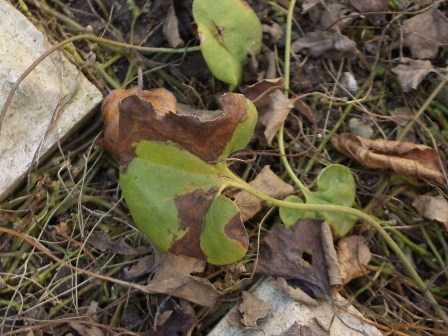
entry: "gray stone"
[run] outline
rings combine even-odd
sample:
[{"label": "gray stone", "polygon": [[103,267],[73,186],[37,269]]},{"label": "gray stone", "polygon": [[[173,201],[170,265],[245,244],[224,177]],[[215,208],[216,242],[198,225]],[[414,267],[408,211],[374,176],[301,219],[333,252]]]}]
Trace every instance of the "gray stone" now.
[{"label": "gray stone", "polygon": [[[21,181],[33,164],[39,162],[65,137],[76,128],[102,100],[102,95],[98,89],[86,79],[84,75],[59,52],[55,52],[36,67],[20,85],[6,114],[0,132],[0,200],[6,197]],[[44,35],[17,10],[5,0],[0,0],[0,109],[3,107],[11,88],[22,73],[42,54],[51,47]]]},{"label": "gray stone", "polygon": [[[252,293],[257,297],[270,305],[272,309],[272,314],[264,320],[259,323],[259,329],[246,329],[231,323],[227,317],[223,318],[214,329],[210,332],[208,336],[235,336],[302,335],[314,334],[318,335],[325,334],[335,336],[380,336],[382,333],[376,328],[362,320],[362,315],[351,305],[343,298],[337,294],[333,297],[333,302],[319,302],[317,306],[314,306],[293,300],[289,295],[284,292],[281,288],[272,278],[268,278],[261,283]],[[296,330],[303,330],[302,334]],[[313,329],[319,329],[315,333]],[[228,315],[233,314],[232,310]],[[237,310],[236,306],[233,310]]]}]

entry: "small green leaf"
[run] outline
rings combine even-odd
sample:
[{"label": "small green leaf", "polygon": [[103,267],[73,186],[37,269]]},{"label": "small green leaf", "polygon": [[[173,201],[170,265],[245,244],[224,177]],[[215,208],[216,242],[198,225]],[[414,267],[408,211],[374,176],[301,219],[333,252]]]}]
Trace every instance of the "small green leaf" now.
[{"label": "small green leaf", "polygon": [[251,8],[243,0],[228,0],[224,1],[208,0],[194,0],[193,5],[193,14],[197,25],[201,43],[201,51],[208,66],[212,73],[219,79],[230,84],[233,89],[241,81],[243,66],[248,54],[257,55],[261,47],[262,33],[261,23]]},{"label": "small green leaf", "polygon": [[[334,164],[327,167],[321,171],[317,179],[317,190],[313,192],[308,192],[304,194],[307,204],[330,204],[350,207],[354,205],[356,186],[351,170],[346,167],[338,164]],[[290,209],[280,209],[280,215],[285,225],[290,226],[294,225],[300,218],[304,218],[325,219],[332,227],[335,234],[340,237],[345,236],[352,228],[357,218],[343,213],[329,212],[307,212]],[[298,203],[304,203],[297,195],[286,199]]]}]

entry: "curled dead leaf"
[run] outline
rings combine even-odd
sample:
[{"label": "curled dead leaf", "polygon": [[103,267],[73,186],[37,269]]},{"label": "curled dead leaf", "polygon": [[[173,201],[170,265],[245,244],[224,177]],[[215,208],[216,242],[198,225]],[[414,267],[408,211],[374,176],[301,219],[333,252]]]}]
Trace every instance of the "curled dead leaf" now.
[{"label": "curled dead leaf", "polygon": [[365,243],[365,239],[360,236],[347,236],[349,237],[344,237],[338,241],[338,249],[337,253],[338,259],[340,265],[342,281],[345,284],[356,278],[365,276],[367,272],[367,265],[370,263],[371,255],[369,248]]},{"label": "curled dead leaf", "polygon": [[214,286],[206,279],[196,276],[191,275],[191,273],[200,273],[204,271],[205,267],[205,261],[185,256],[176,256],[172,254],[163,254],[161,260],[159,267],[157,268],[155,276],[147,286],[149,290],[155,293],[164,294],[175,296],[206,307],[213,307],[218,297],[218,293]]},{"label": "curled dead leaf", "polygon": [[[119,158],[121,164],[127,164],[135,157],[134,144],[143,140],[166,141],[172,141],[203,160],[207,162],[216,161],[224,151],[240,122],[247,119],[247,100],[243,95],[231,93],[224,94],[220,99],[223,109],[205,114],[191,108],[179,107],[173,94],[166,89],[144,90],[140,92],[136,88],[125,90],[114,90],[105,99],[102,106],[103,119],[105,126],[104,137],[102,145],[107,150]],[[207,139],[213,139],[213,141],[203,141]]]},{"label": "curled dead leaf", "polygon": [[350,134],[340,134],[333,137],[331,141],[334,147],[339,151],[369,168],[376,169],[384,169],[388,168],[393,170],[398,174],[424,179],[430,180],[439,184],[444,184],[444,177],[441,169],[440,158],[436,150],[425,145],[420,145],[403,141],[392,141],[380,139],[373,140]]}]

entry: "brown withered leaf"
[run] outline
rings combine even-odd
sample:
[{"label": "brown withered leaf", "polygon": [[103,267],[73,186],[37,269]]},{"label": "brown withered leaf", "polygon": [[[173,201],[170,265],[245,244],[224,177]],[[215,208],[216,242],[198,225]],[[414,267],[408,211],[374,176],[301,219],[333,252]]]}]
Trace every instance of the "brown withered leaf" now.
[{"label": "brown withered leaf", "polygon": [[[274,198],[282,199],[290,195],[294,192],[294,188],[285,182],[274,173],[272,171],[269,166],[265,166],[255,178],[255,179],[248,183],[258,190]],[[263,206],[263,202],[246,191],[240,191],[235,196],[234,202],[241,211],[243,222],[249,220],[261,210]]]},{"label": "brown withered leaf", "polygon": [[260,250],[259,262],[255,271],[257,273],[284,278],[291,287],[298,287],[314,298],[321,299],[327,299],[332,296],[334,289],[339,289],[340,281],[340,275],[338,274],[338,264],[330,229],[327,223],[318,220],[308,219],[302,219],[295,224],[291,229],[281,224],[276,224],[270,231],[266,237]]},{"label": "brown withered leaf", "polygon": [[257,137],[264,140],[270,145],[278,130],[291,110],[294,106],[293,100],[287,98],[282,92],[284,82],[282,78],[278,78],[276,79],[265,79],[247,87],[243,90],[243,94],[254,103],[257,109],[258,115],[259,116],[255,133]]},{"label": "brown withered leaf", "polygon": [[309,306],[316,306],[318,305],[318,301],[309,296],[308,294],[303,291],[299,288],[295,288],[290,286],[284,278],[280,277],[276,279],[276,283],[292,298],[297,301],[300,302],[304,303]]},{"label": "brown withered leaf", "polygon": [[181,298],[194,303],[207,307],[213,307],[218,297],[218,293],[214,286],[207,280],[201,277],[190,275],[193,273],[200,273],[204,271],[205,265],[205,261],[185,256],[177,256],[169,253],[167,254],[162,254],[160,264],[153,279],[150,282],[147,287],[151,292],[170,295]]},{"label": "brown withered leaf", "polygon": [[444,184],[444,179],[440,164],[440,159],[437,151],[430,147],[402,141],[394,141],[379,139],[373,140],[350,134],[341,134],[333,136],[331,141],[334,147],[339,151],[369,168],[376,169],[384,169],[389,168],[393,170],[398,174],[424,179],[430,180],[439,184]]},{"label": "brown withered leaf", "polygon": [[385,13],[388,9],[389,0],[349,0],[350,4],[357,10],[362,14],[364,14],[369,21],[374,25],[378,25],[382,23],[385,19]]},{"label": "brown withered leaf", "polygon": [[138,260],[136,264],[129,268],[126,267],[123,269],[124,273],[124,279],[128,281],[130,281],[134,280],[143,275],[148,274],[152,272],[155,266],[155,262],[154,260],[155,258],[153,254],[149,255],[147,255],[142,258]]},{"label": "brown withered leaf", "polygon": [[[212,115],[216,118],[203,117],[207,114],[198,115],[195,109],[183,109],[183,114],[177,113],[177,105],[174,96],[166,89],[144,90],[139,94],[136,88],[127,90],[116,90],[111,92],[104,101],[102,106],[103,118],[105,126],[104,137],[102,145],[107,150],[117,156],[122,164],[128,164],[135,156],[133,144],[142,140],[169,141],[175,142],[185,149],[207,162],[216,161],[223,152],[239,123],[248,116],[241,112],[247,110],[247,101],[243,95],[228,93],[219,98],[223,109]],[[204,141],[204,139],[213,139],[213,141]]]},{"label": "brown withered leaf", "polygon": [[402,60],[404,64],[400,64],[392,69],[392,70],[397,76],[401,87],[404,92],[409,92],[413,89],[417,89],[418,86],[428,74],[435,71],[435,70],[432,64],[429,60],[414,60],[404,58],[406,59]]},{"label": "brown withered leaf", "polygon": [[316,31],[309,33],[295,41],[291,45],[291,52],[297,53],[304,49],[308,50],[310,56],[315,57],[325,56],[325,57],[338,59],[342,56],[350,57],[351,58],[355,56],[357,51],[356,43],[345,35],[341,34],[339,30],[327,30],[325,31]]},{"label": "brown withered leaf", "polygon": [[435,220],[444,224],[445,227],[448,231],[448,202],[446,198],[442,195],[435,196],[425,195],[420,195],[412,202],[412,206],[417,209],[418,213],[422,216],[429,219]]},{"label": "brown withered leaf", "polygon": [[338,242],[338,247],[337,254],[341,272],[342,281],[344,285],[356,278],[365,276],[367,272],[367,265],[370,263],[371,255],[369,248],[365,243],[365,240],[362,236],[353,236],[343,237]]},{"label": "brown withered leaf", "polygon": [[448,19],[435,5],[433,8],[423,13],[417,15],[403,22],[404,38],[404,44],[410,48],[412,56],[419,59],[431,59],[436,58],[439,48],[448,43]]},{"label": "brown withered leaf", "polygon": [[249,328],[257,328],[259,321],[264,319],[271,313],[272,307],[267,303],[256,296],[250,292],[244,291],[243,294],[243,300],[239,307],[239,310],[242,315],[241,321],[243,325]]}]

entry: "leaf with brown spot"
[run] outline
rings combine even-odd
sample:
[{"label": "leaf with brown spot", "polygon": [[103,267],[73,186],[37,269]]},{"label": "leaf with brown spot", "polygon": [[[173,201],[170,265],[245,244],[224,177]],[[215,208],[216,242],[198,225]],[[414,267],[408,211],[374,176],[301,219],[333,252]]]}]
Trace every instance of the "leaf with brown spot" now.
[{"label": "leaf with brown spot", "polygon": [[[144,90],[139,94],[137,88],[126,90],[113,90],[103,102],[102,108],[105,127],[103,143],[103,147],[118,157],[122,164],[128,164],[134,157],[134,144],[143,140],[164,141],[172,141],[207,162],[216,161],[247,145],[251,137],[251,132],[239,132],[238,128],[245,124],[250,129],[256,122],[256,115],[254,106],[242,95],[230,93],[224,95],[219,99],[224,109],[213,119],[206,119],[195,114],[177,114],[176,100],[170,92],[164,89]],[[234,148],[228,144],[235,144]],[[187,113],[195,110],[186,110]],[[207,139],[214,141],[203,141]]]},{"label": "leaf with brown spot", "polygon": [[308,219],[302,219],[292,227],[288,228],[280,224],[275,225],[268,234],[265,239],[260,251],[259,261],[256,269],[256,273],[274,276],[284,278],[291,287],[298,287],[314,298],[321,299],[326,299],[331,298],[334,288],[339,288],[340,282],[335,271],[328,271],[338,267],[336,260],[336,254],[332,241],[331,232],[327,223],[318,220]]},{"label": "leaf with brown spot", "polygon": [[435,5],[432,9],[408,19],[403,22],[404,42],[405,46],[409,47],[413,57],[420,59],[432,59],[436,57],[440,47],[448,43],[448,19]]},{"label": "leaf with brown spot", "polygon": [[338,241],[338,249],[337,254],[340,267],[342,280],[343,284],[346,284],[353,279],[365,276],[367,272],[367,267],[371,258],[371,254],[369,249],[365,243],[365,239],[360,236],[347,236],[349,237],[344,237]]},{"label": "leaf with brown spot", "polygon": [[[272,171],[269,166],[265,166],[257,176],[249,184],[259,191],[264,193],[271,197],[278,199],[283,199],[294,192],[294,188],[285,182],[274,173]],[[235,196],[234,202],[239,208],[241,210],[243,222],[249,220],[261,210],[263,206],[263,202],[259,199],[245,191],[240,191]]]},{"label": "leaf with brown spot", "polygon": [[203,273],[205,266],[205,262],[197,259],[184,256],[176,256],[172,254],[163,254],[158,268],[154,277],[147,286],[150,291],[155,293],[171,295],[207,307],[213,307],[218,297],[218,293],[214,286],[207,280],[201,277],[190,275],[193,273]]},{"label": "leaf with brown spot", "polygon": [[439,184],[444,184],[444,179],[441,168],[440,162],[440,158],[436,150],[430,147],[402,141],[392,141],[380,139],[374,140],[364,138],[350,134],[341,134],[333,136],[331,141],[334,147],[338,150],[366,167],[374,169],[384,169],[388,168],[393,170],[398,174],[424,179],[430,180]]},{"label": "leaf with brown spot", "polygon": [[244,256],[248,248],[248,236],[242,223],[240,211],[232,201],[218,192],[226,186],[228,170],[222,163],[230,154],[245,147],[251,139],[257,119],[256,109],[252,103],[242,95],[229,93],[221,97],[222,111],[202,111],[182,105],[177,106],[173,95],[164,89],[139,92],[135,89],[113,91],[103,103],[103,113],[105,125],[105,135],[103,146],[117,156],[124,166],[120,174],[120,181],[124,197],[136,224],[150,239],[155,246],[163,251],[202,259],[214,264],[228,264],[237,261]]},{"label": "leaf with brown spot", "polygon": [[417,209],[420,215],[426,218],[430,219],[435,220],[444,224],[445,227],[448,231],[448,202],[446,198],[442,195],[435,196],[425,195],[420,195],[412,202],[412,206]]},{"label": "leaf with brown spot", "polygon": [[239,307],[239,310],[242,315],[241,321],[243,325],[249,328],[257,328],[259,321],[264,319],[271,313],[272,307],[267,303],[256,296],[250,292],[244,291],[243,294],[243,300]]}]

